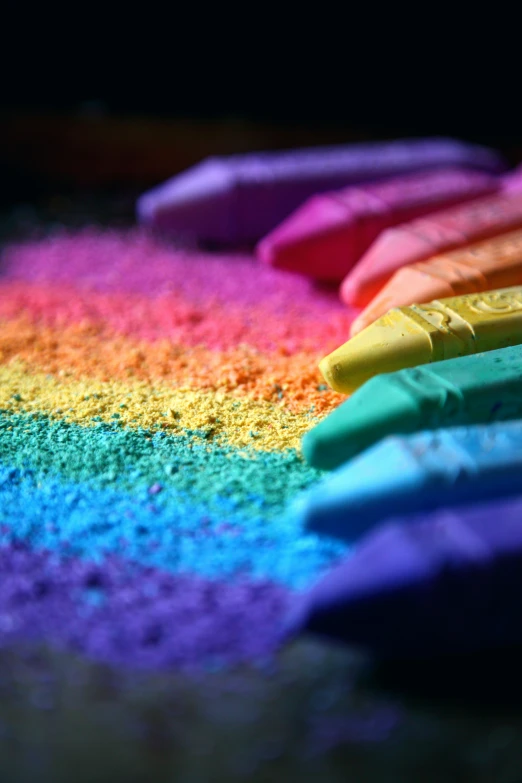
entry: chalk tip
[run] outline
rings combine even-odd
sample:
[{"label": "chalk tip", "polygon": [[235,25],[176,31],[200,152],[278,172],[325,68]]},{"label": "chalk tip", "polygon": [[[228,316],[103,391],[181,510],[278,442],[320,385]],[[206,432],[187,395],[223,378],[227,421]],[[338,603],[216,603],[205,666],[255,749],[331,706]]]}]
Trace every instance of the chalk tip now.
[{"label": "chalk tip", "polygon": [[358,275],[358,264],[354,269],[355,275],[352,271],[344,278],[339,290],[340,299],[346,306],[360,309],[367,306],[380,289],[382,284],[380,280],[376,279],[371,275]]},{"label": "chalk tip", "polygon": [[339,290],[340,299],[346,304],[353,307],[357,297],[357,289],[358,287],[357,282],[352,279],[352,275],[351,273],[343,280]]},{"label": "chalk tip", "polygon": [[335,433],[331,429],[329,420],[336,411],[332,411],[331,415],[317,424],[303,436],[301,443],[301,452],[307,464],[316,469],[330,471],[336,468],[358,453],[358,449],[350,449],[350,444],[346,442],[350,438],[342,438],[342,431],[340,427]]},{"label": "chalk tip", "polygon": [[255,249],[255,254],[259,261],[270,266],[276,266],[278,255],[270,234],[258,242]]},{"label": "chalk tip", "polygon": [[322,359],[319,364],[319,369],[326,383],[335,391],[346,394],[346,374],[342,365],[339,361],[335,361],[330,354]]},{"label": "chalk tip", "polygon": [[207,233],[210,239],[215,235],[226,234],[229,229],[229,200],[234,187],[233,173],[219,159],[208,159],[179,174],[140,196],[137,202],[136,209],[138,221],[147,226],[153,225],[161,229],[176,233],[191,235],[200,235],[204,238]]},{"label": "chalk tip", "polygon": [[358,307],[366,307],[398,269],[425,259],[439,250],[426,239],[412,233],[409,229],[401,227],[393,227],[383,231],[370,247],[341,285],[340,294],[342,301],[346,304]]},{"label": "chalk tip", "polygon": [[329,193],[312,197],[262,239],[257,248],[258,257],[264,262],[276,267],[308,275],[314,278],[338,281],[342,278],[344,272],[340,272],[343,264],[347,265],[350,260],[350,249],[349,236],[352,229],[351,213],[348,207]]},{"label": "chalk tip", "polygon": [[263,263],[278,269],[297,272],[301,271],[300,266],[301,255],[300,253],[301,243],[299,240],[293,241],[292,236],[286,236],[284,231],[280,231],[278,227],[277,229],[265,236],[257,245],[255,251],[256,257]]},{"label": "chalk tip", "polygon": [[369,325],[371,321],[364,317],[364,312],[355,318],[350,327],[349,332],[351,338],[356,335]]},{"label": "chalk tip", "polygon": [[303,456],[307,463],[313,465],[316,456],[317,448],[317,442],[318,440],[315,433],[315,427],[303,434],[303,437],[301,443],[301,451]]},{"label": "chalk tip", "polygon": [[306,463],[315,468],[322,469],[330,469],[331,458],[330,453],[332,450],[328,440],[321,436],[321,432],[316,424],[316,426],[304,434],[301,443],[301,451]]}]

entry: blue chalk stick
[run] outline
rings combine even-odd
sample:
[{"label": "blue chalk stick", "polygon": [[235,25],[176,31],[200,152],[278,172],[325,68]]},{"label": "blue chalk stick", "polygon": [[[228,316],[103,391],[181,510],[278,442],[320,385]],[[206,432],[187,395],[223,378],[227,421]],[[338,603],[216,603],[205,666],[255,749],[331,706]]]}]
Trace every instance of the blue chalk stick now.
[{"label": "blue chalk stick", "polygon": [[513,494],[522,491],[522,419],[514,421],[420,432],[410,436],[386,438],[342,466],[296,499],[294,509],[308,528],[352,542],[384,518],[394,514],[406,514]]}]

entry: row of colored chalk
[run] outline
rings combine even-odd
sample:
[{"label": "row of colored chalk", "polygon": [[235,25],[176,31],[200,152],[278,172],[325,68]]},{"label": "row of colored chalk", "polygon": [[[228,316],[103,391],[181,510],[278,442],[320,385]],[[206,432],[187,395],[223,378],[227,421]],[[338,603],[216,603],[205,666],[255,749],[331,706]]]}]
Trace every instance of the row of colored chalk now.
[{"label": "row of colored chalk", "polygon": [[522,600],[522,346],[514,346],[375,376],[304,437],[303,454],[313,465],[336,469],[294,502],[295,511],[309,529],[356,544],[354,553],[303,597],[289,622],[288,632],[306,629],[368,647],[382,655],[427,655],[465,651],[522,641],[519,629]]},{"label": "row of colored chalk", "polygon": [[[336,470],[296,500],[293,508],[310,529],[357,543],[354,553],[303,597],[287,623],[289,633],[306,628],[394,655],[445,652],[520,641],[522,586],[522,490],[517,489],[522,460],[522,345],[522,256],[522,177],[518,172],[496,176],[506,170],[498,156],[489,150],[448,140],[432,139],[324,150],[257,155],[209,161],[141,198],[138,209],[142,221],[173,232],[221,242],[259,242],[258,255],[264,261],[317,279],[342,282],[341,296],[349,305],[368,306],[351,327],[354,337],[321,362],[322,374],[334,389],[353,395],[303,438],[303,455],[313,466]],[[326,190],[342,186],[347,189],[323,195]]]},{"label": "row of colored chalk", "polygon": [[[351,327],[354,335],[393,306],[426,302],[441,296],[448,296],[522,283],[522,264],[516,247],[506,259],[497,246],[474,246],[469,252],[456,254],[451,250],[522,228],[522,174],[495,176],[505,168],[500,157],[490,150],[445,139],[427,139],[280,153],[267,153],[208,160],[139,198],[138,217],[145,223],[165,230],[215,242],[250,242],[269,232],[258,244],[258,256],[268,263],[322,280],[341,282],[341,298],[349,305],[366,308]],[[348,186],[342,191],[322,192],[341,183]]]},{"label": "row of colored chalk", "polygon": [[[487,197],[384,232],[343,283],[342,298],[353,303],[383,286],[393,267],[399,269],[352,326],[353,339],[320,362],[323,375],[333,388],[353,395],[303,439],[303,455],[318,468],[340,468],[293,504],[309,529],[357,543],[355,552],[301,598],[288,621],[289,634],[306,629],[368,647],[384,655],[431,655],[520,642],[522,637],[517,628],[522,608],[522,495],[519,488],[522,465],[522,346],[522,287],[490,290],[522,282],[522,199],[514,193]],[[512,174],[505,189],[511,192],[520,184]],[[418,262],[437,250],[434,258]]]},{"label": "row of colored chalk", "polygon": [[333,388],[353,395],[303,439],[303,454],[312,465],[338,469],[294,504],[308,528],[358,543],[354,553],[302,597],[288,621],[289,633],[306,629],[368,647],[382,655],[429,655],[518,643],[522,640],[518,627],[522,605],[522,496],[519,478],[522,466],[522,323],[522,287],[490,290],[522,283],[522,198],[515,193],[521,179],[513,174],[504,180],[505,191],[383,232],[343,282],[340,295],[347,303],[364,305],[374,297],[352,325],[353,339],[322,361],[321,372]]}]

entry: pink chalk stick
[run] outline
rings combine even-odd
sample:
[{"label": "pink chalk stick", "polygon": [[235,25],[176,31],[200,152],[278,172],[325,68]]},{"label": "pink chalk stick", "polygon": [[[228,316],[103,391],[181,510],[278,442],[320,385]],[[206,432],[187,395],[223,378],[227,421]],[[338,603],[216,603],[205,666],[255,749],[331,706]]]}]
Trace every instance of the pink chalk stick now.
[{"label": "pink chalk stick", "polygon": [[522,194],[509,193],[494,195],[431,214],[426,217],[384,231],[345,278],[340,291],[342,300],[349,305],[366,306],[397,270],[405,265],[422,261],[436,254],[461,247],[509,231],[522,228]]},{"label": "pink chalk stick", "polygon": [[263,239],[257,246],[257,254],[260,259],[276,267],[293,271],[324,281],[340,282],[385,228],[426,215],[434,210],[455,205],[494,192],[500,188],[501,179],[460,168],[449,168],[436,171],[411,174],[362,186],[356,186],[312,197]]}]

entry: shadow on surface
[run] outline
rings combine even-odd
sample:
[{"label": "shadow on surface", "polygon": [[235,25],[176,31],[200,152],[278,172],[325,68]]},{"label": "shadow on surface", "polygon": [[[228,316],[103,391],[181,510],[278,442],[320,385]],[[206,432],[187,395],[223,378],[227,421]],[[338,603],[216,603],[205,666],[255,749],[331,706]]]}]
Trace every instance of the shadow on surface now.
[{"label": "shadow on surface", "polygon": [[452,656],[421,661],[408,660],[377,662],[367,675],[369,685],[390,692],[414,698],[453,702],[457,701],[487,707],[499,707],[522,708],[522,645],[517,647],[467,655]]}]

